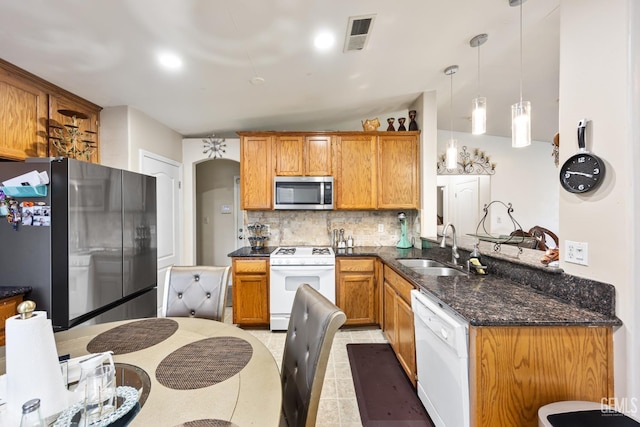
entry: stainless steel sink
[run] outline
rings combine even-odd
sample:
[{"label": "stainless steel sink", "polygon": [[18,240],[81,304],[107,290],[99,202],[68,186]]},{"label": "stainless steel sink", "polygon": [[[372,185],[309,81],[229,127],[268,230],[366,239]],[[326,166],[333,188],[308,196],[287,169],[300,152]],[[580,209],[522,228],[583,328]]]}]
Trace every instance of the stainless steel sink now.
[{"label": "stainless steel sink", "polygon": [[397,259],[398,262],[403,265],[412,269],[417,268],[445,267],[445,265],[439,262],[431,260],[425,259]]},{"label": "stainless steel sink", "polygon": [[452,268],[446,267],[424,267],[426,268],[419,267],[415,267],[411,269],[418,274],[422,275],[433,276],[452,276],[467,275],[463,271]]}]

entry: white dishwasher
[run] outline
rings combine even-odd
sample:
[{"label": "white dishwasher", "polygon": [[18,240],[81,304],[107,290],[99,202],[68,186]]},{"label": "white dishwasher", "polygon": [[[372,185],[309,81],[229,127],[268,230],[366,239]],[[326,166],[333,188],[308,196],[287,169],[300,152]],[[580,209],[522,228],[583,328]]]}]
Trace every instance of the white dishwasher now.
[{"label": "white dishwasher", "polygon": [[418,290],[411,291],[412,309],[414,314],[418,395],[436,427],[470,427],[470,418],[468,359],[468,322],[450,310],[443,309],[442,305]]}]

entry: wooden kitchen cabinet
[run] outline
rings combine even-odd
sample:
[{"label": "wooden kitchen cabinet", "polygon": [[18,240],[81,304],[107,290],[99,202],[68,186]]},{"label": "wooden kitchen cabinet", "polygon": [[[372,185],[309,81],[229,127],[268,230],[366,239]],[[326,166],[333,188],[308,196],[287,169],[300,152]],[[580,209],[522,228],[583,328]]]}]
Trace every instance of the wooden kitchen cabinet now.
[{"label": "wooden kitchen cabinet", "polygon": [[277,176],[332,176],[332,148],[330,135],[295,135],[280,135],[275,138],[275,148],[276,170],[275,172]]},{"label": "wooden kitchen cabinet", "polygon": [[268,259],[245,258],[234,258],[232,260],[232,287],[233,323],[243,326],[268,326],[270,321],[269,308],[269,263]]},{"label": "wooden kitchen cabinet", "polygon": [[419,209],[420,192],[419,173],[419,132],[271,132],[238,132],[241,138],[240,155],[241,200],[242,208],[252,210],[270,210],[273,206],[273,176],[334,176],[334,206],[336,210]]},{"label": "wooden kitchen cabinet", "polygon": [[47,156],[46,134],[47,130],[47,94],[42,88],[35,86],[25,79],[19,69],[15,69],[0,60],[0,157],[5,159],[20,160],[30,157]]},{"label": "wooden kitchen cabinet", "polygon": [[538,408],[548,403],[565,400],[582,400],[598,402],[614,396],[613,381],[613,333],[611,327],[549,326],[527,326],[523,327],[470,327],[470,340],[469,369],[470,375],[471,427],[505,427],[509,426],[538,427],[537,414]]},{"label": "wooden kitchen cabinet", "polygon": [[342,134],[336,137],[336,144],[334,154],[334,179],[335,195],[334,204],[337,209],[353,210],[360,209],[375,209],[377,202],[377,172],[376,149],[376,136],[368,134]]},{"label": "wooden kitchen cabinet", "polygon": [[337,294],[336,305],[345,312],[347,319],[345,325],[371,325],[377,323],[378,300],[378,289],[376,275],[376,258],[339,258],[336,259],[337,289]]},{"label": "wooden kitchen cabinet", "polygon": [[378,136],[377,152],[378,158],[377,191],[377,209],[419,209],[419,151],[418,136],[414,133],[409,134],[404,132],[390,132],[386,134]]},{"label": "wooden kitchen cabinet", "polygon": [[240,187],[241,209],[252,210],[268,210],[272,209],[273,180],[274,172],[272,164],[273,160],[272,155],[273,137],[269,135],[259,135],[239,133],[241,137],[240,152]]},{"label": "wooden kitchen cabinet", "polygon": [[0,300],[0,346],[5,346],[5,323],[8,318],[17,314],[17,307],[23,300],[23,295],[18,295]]},{"label": "wooden kitchen cabinet", "polygon": [[414,321],[413,313],[411,307],[411,303],[410,292],[415,288],[412,284],[400,276],[388,266],[384,266],[384,298],[383,329],[389,342],[394,350],[395,354],[408,377],[414,386],[416,385],[416,367]]},{"label": "wooden kitchen cabinet", "polygon": [[0,158],[15,160],[23,160],[29,157],[40,157],[59,156],[48,137],[52,134],[49,125],[56,122],[65,124],[57,110],[64,109],[69,109],[83,113],[91,118],[82,125],[84,129],[94,133],[91,139],[97,144],[89,161],[99,163],[99,145],[98,134],[100,107],[7,62],[0,59]]}]

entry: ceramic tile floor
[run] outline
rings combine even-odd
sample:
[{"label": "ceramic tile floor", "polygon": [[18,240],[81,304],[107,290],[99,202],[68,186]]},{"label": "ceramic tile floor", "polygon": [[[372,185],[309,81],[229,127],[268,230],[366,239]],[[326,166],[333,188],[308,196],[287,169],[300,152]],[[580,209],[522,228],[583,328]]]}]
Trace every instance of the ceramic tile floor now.
[{"label": "ceramic tile floor", "polygon": [[[374,328],[352,328],[345,330],[339,330],[334,339],[323,386],[316,427],[362,427],[354,389],[350,366],[346,349],[346,344],[353,343],[386,343],[387,341],[380,329]],[[285,336],[285,332],[272,332],[268,330],[247,330],[262,341],[272,353],[279,366],[282,360]],[[225,323],[231,323],[231,308],[227,307],[225,311]]]}]

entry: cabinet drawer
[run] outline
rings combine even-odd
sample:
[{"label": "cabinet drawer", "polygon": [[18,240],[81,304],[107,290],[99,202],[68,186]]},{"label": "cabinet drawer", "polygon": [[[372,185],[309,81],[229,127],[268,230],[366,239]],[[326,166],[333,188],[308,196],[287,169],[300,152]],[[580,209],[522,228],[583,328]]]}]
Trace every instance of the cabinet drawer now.
[{"label": "cabinet drawer", "polygon": [[416,288],[413,285],[403,278],[397,274],[397,273],[387,266],[385,266],[384,271],[384,280],[390,284],[398,293],[404,301],[410,304],[411,299],[410,294],[411,289],[412,290]]},{"label": "cabinet drawer", "polygon": [[375,259],[339,259],[338,262],[340,272],[374,272]]},{"label": "cabinet drawer", "polygon": [[268,260],[264,259],[233,259],[233,267],[234,273],[238,274],[247,273],[267,273],[268,267]]}]

